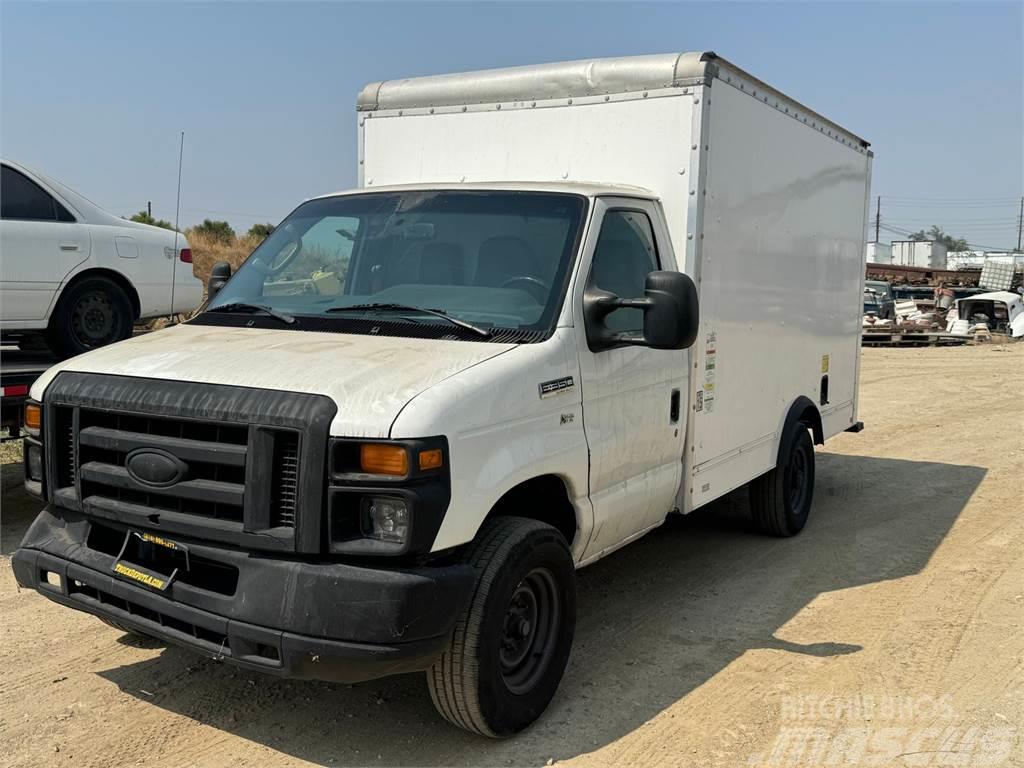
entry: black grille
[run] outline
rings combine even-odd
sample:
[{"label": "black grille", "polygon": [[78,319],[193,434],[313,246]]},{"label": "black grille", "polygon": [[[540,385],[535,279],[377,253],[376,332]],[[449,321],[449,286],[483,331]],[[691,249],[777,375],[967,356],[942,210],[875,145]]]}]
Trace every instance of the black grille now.
[{"label": "black grille", "polygon": [[59,465],[58,482],[60,487],[75,486],[77,476],[78,460],[74,429],[73,410],[69,408],[62,408],[57,410],[57,451],[62,460]]},{"label": "black grille", "polygon": [[273,472],[271,488],[271,526],[294,527],[297,503],[299,464],[298,434],[282,432],[276,435],[272,468]]},{"label": "black grille", "polygon": [[131,600],[127,600],[77,580],[69,580],[68,588],[69,594],[75,601],[112,608],[142,623],[155,625],[167,631],[181,635],[225,656],[230,655],[231,649],[227,635],[195,624],[177,619],[167,614],[147,608]]},{"label": "black grille", "polygon": [[[243,425],[172,419],[81,408],[79,412],[78,466],[83,504],[103,506],[111,501],[152,512],[176,512],[242,523],[244,517],[243,508],[248,428]],[[126,467],[127,456],[134,450],[157,448],[187,463],[187,476],[169,487],[156,489],[140,482],[131,475]]]},{"label": "black grille", "polygon": [[[154,529],[186,545],[189,540],[216,542],[249,550],[320,552],[328,430],[337,408],[331,399],[320,395],[233,386],[67,372],[60,373],[48,387],[45,417],[47,476],[57,479],[46,488],[51,503],[128,527]],[[135,460],[132,452],[148,454]]]}]

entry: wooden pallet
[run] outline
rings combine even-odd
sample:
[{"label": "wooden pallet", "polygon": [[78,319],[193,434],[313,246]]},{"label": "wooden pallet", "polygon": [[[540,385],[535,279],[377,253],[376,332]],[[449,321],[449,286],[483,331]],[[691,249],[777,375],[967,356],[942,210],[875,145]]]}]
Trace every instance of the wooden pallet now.
[{"label": "wooden pallet", "polygon": [[964,344],[973,337],[967,336],[955,336],[944,332],[932,331],[891,330],[885,331],[873,329],[865,329],[862,333],[862,346],[869,347],[900,347],[923,346],[955,346]]}]

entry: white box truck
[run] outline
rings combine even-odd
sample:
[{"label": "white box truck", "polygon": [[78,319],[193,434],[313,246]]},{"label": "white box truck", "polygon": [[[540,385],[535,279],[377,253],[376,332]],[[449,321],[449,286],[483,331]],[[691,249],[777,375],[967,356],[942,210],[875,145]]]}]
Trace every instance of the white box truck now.
[{"label": "white box truck", "polygon": [[899,265],[943,270],[947,269],[947,247],[943,243],[935,241],[892,241],[891,246],[892,259],[891,263]]},{"label": "white box truck", "polygon": [[360,188],[300,204],[235,273],[216,268],[208,308],[187,323],[74,358],[47,372],[31,389],[25,484],[47,502],[12,560],[19,584],[125,629],[153,636],[242,667],[282,676],[353,682],[401,672],[425,671],[435,707],[452,723],[488,737],[514,734],[540,716],[560,683],[576,624],[574,572],[659,526],[672,513],[686,514],[748,483],[756,528],[786,537],[803,529],[812,505],[815,445],[842,431],[859,431],[857,386],[870,156],[866,142],[710,52],[564,63],[372,84],[358,98]]}]

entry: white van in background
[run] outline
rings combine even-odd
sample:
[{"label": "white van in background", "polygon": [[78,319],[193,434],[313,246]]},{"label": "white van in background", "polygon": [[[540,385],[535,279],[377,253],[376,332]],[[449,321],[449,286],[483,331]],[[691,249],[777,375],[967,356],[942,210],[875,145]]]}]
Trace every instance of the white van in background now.
[{"label": "white van in background", "polygon": [[135,320],[190,311],[201,302],[202,284],[193,276],[191,251],[183,234],[120,218],[105,211],[57,181],[15,163],[2,160],[0,187],[0,327],[6,336],[43,336],[48,346],[62,356],[71,356],[130,337]]}]

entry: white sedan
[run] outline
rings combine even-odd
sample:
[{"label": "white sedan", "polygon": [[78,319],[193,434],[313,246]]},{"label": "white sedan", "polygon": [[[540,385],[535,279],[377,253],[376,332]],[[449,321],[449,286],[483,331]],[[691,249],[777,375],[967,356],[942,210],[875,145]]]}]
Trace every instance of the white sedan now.
[{"label": "white sedan", "polygon": [[202,285],[193,275],[191,251],[183,234],[123,219],[110,214],[61,183],[16,163],[0,160],[0,329],[8,336],[42,335],[47,345],[61,356],[70,356],[130,337],[136,320],[191,311],[201,302]]}]

